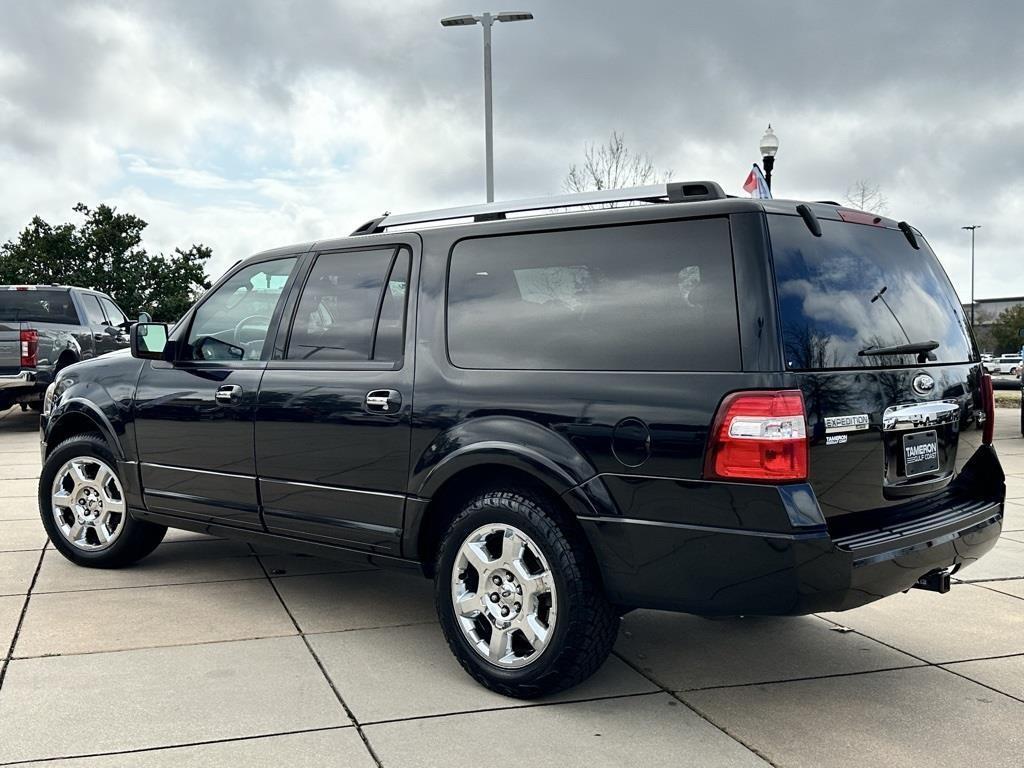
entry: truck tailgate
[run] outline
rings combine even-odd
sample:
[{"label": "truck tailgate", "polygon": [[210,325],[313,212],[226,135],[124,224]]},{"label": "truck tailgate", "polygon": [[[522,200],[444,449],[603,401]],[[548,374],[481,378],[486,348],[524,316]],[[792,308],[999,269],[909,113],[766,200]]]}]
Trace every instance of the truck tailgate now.
[{"label": "truck tailgate", "polygon": [[21,364],[20,323],[5,321],[0,321],[0,375],[13,375],[21,371]]}]

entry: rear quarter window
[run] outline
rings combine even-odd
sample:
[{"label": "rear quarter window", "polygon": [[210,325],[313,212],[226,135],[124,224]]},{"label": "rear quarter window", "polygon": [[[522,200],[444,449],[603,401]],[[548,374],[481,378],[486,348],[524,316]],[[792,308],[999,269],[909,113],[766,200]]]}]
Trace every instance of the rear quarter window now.
[{"label": "rear quarter window", "polygon": [[42,322],[72,324],[78,324],[79,320],[69,292],[65,290],[0,290],[0,321],[15,322]]},{"label": "rear quarter window", "polygon": [[699,220],[479,238],[462,241],[452,251],[449,274],[447,319],[449,355],[454,365],[467,368],[556,370],[739,371],[740,359],[732,253],[727,218]]}]

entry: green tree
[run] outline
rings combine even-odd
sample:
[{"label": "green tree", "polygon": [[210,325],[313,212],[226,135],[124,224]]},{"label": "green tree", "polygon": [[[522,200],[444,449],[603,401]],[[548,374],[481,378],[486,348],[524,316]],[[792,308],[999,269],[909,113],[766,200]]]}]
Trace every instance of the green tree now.
[{"label": "green tree", "polygon": [[1005,310],[1000,313],[990,327],[990,333],[995,345],[994,352],[998,354],[1018,351],[1024,343],[1024,339],[1019,335],[1024,326],[1024,304],[1018,304]]},{"label": "green tree", "polygon": [[149,254],[142,245],[142,234],[148,223],[133,214],[119,213],[115,208],[102,204],[93,209],[79,202],[73,209],[85,219],[80,225],[69,223],[52,225],[36,215],[16,239],[0,245],[0,283],[40,284],[57,283],[92,288],[109,293],[130,316],[144,310],[160,320],[176,320],[210,284],[204,269],[212,251],[204,245],[194,244],[186,250],[177,247],[172,255]]}]

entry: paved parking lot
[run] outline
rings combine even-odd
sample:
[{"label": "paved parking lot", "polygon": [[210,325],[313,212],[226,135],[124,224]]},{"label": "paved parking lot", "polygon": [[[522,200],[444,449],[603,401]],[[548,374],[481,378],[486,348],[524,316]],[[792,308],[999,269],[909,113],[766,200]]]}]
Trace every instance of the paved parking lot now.
[{"label": "paved parking lot", "polygon": [[430,584],[422,579],[252,548],[243,544],[174,531],[151,557],[129,570],[79,570],[46,546],[34,499],[39,466],[35,416],[8,410],[0,419],[0,762],[91,768],[118,766],[578,766],[846,766],[1021,766],[1024,752],[1024,448],[1014,411],[1002,410],[997,435],[1011,496],[1003,537],[996,550],[943,596],[916,591],[842,614],[796,618],[713,620],[641,610],[626,617],[615,654],[594,679],[549,701],[524,703],[491,694],[473,683],[450,655],[434,619]]}]

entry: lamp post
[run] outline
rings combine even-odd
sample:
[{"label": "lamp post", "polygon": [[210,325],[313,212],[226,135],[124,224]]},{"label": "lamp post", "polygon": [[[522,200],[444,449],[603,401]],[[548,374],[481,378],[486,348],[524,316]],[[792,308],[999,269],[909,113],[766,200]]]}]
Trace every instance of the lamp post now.
[{"label": "lamp post", "polygon": [[971,233],[971,320],[972,331],[975,323],[975,236],[975,232],[981,225],[962,226],[962,230],[969,230]]},{"label": "lamp post", "polygon": [[491,31],[494,21],[507,22],[533,20],[532,12],[503,12],[493,15],[487,11],[479,16],[465,15],[446,17],[441,20],[441,25],[446,27],[465,26],[481,24],[483,29],[484,106],[485,110],[485,153],[486,197],[487,202],[494,202],[493,165],[493,133],[491,55]]},{"label": "lamp post", "polygon": [[769,189],[771,189],[772,178],[775,156],[778,150],[779,145],[779,141],[769,123],[766,131],[760,141],[760,150],[762,157],[765,176],[765,180]]}]

